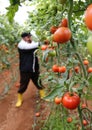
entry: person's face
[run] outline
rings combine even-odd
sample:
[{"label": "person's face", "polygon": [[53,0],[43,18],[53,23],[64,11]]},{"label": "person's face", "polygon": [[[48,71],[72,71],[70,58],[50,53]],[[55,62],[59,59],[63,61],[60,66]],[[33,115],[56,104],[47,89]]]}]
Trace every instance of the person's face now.
[{"label": "person's face", "polygon": [[27,36],[23,38],[23,40],[29,43],[33,42],[32,41],[32,40],[31,36]]}]

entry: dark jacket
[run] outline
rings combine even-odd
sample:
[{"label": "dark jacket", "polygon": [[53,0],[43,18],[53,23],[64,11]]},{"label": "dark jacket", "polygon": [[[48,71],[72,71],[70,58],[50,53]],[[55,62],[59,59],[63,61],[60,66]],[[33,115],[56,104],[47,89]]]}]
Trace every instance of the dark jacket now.
[{"label": "dark jacket", "polygon": [[23,49],[19,49],[18,47],[19,55],[19,67],[20,71],[25,72],[38,72],[39,71],[39,67],[38,60],[37,56],[34,55],[34,51],[38,48],[25,50]]}]

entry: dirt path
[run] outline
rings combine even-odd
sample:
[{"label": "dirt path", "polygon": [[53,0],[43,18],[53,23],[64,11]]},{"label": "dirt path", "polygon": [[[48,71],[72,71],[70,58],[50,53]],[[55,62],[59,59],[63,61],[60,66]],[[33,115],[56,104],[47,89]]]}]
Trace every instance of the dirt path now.
[{"label": "dirt path", "polygon": [[21,108],[16,108],[15,105],[17,97],[17,89],[16,87],[12,87],[12,88],[9,92],[7,96],[2,100],[0,102],[0,130],[32,130],[33,120],[34,122],[35,106],[37,104],[35,104],[37,97],[37,90],[34,85],[30,82],[30,83],[27,90],[24,94],[23,96],[24,100],[23,104]]}]

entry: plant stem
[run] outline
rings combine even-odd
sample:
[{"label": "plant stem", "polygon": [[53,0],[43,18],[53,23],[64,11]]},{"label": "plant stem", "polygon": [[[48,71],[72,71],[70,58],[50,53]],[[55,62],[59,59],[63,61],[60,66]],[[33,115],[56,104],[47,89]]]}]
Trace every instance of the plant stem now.
[{"label": "plant stem", "polygon": [[57,52],[58,64],[60,64],[60,45],[58,43],[58,47],[57,50],[58,48]]},{"label": "plant stem", "polygon": [[[83,71],[85,79],[86,77],[87,79],[87,75],[84,65],[80,56],[76,51],[76,46],[75,46],[73,38],[72,37],[70,41],[72,46],[76,53],[75,53],[77,57],[81,64]],[[70,23],[68,23],[70,30],[71,28],[71,21],[72,23],[71,19],[73,8],[73,0],[68,1],[70,2],[70,6],[68,16],[68,22]]]},{"label": "plant stem", "polygon": [[82,129],[82,130],[86,130],[84,128],[82,116],[81,110],[79,105],[78,107],[78,110],[81,123]]},{"label": "plant stem", "polygon": [[86,78],[87,80],[87,73],[83,63],[81,58],[79,54],[80,53],[75,52],[77,53],[75,53],[81,64],[83,71],[85,80]]},{"label": "plant stem", "polygon": [[[69,0],[70,8],[69,6],[68,19],[68,25],[71,31],[72,18],[73,6],[73,0]],[[71,37],[70,41],[74,49],[75,48],[76,48],[72,37]]]},{"label": "plant stem", "polygon": [[73,8],[73,0],[69,0],[70,8],[69,7],[68,19],[68,25],[71,30],[71,23],[72,19],[71,19]]},{"label": "plant stem", "polygon": [[[58,44],[57,52],[57,56],[58,62],[57,60],[59,66],[60,64],[60,45]],[[58,77],[60,77],[60,73],[58,71]]]}]

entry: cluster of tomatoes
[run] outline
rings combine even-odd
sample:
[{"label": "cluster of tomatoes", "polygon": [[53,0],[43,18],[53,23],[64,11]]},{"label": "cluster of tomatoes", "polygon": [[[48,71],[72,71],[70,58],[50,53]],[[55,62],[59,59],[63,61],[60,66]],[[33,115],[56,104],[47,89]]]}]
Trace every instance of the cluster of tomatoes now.
[{"label": "cluster of tomatoes", "polygon": [[87,65],[87,71],[88,73],[92,73],[92,67],[89,67],[89,61],[87,59],[83,61],[83,63],[86,67]]},{"label": "cluster of tomatoes", "polygon": [[[92,73],[92,67],[89,67],[89,62],[86,58],[84,61],[83,59],[83,64],[84,64],[86,68],[88,73]],[[80,68],[81,67],[77,66],[75,67],[74,68],[75,72],[78,73],[80,72]]]},{"label": "cluster of tomatoes", "polygon": [[66,71],[66,67],[64,66],[53,65],[52,67],[52,71],[55,72],[65,73]]},{"label": "cluster of tomatoes", "polygon": [[65,17],[64,20],[63,18],[58,27],[54,26],[53,25],[50,29],[51,34],[53,34],[52,39],[54,42],[63,44],[64,43],[68,42],[71,38],[71,32],[69,28],[68,27],[68,21]]},{"label": "cluster of tomatoes", "polygon": [[72,110],[77,108],[80,103],[80,97],[78,96],[79,95],[73,92],[71,93],[72,92],[67,92],[63,95],[63,97],[58,98],[60,97],[55,97],[55,103],[58,104],[62,103],[63,106],[68,109]]},{"label": "cluster of tomatoes", "polygon": [[[53,26],[50,28],[50,32],[52,35],[52,41],[58,43],[63,43],[61,44],[68,42],[70,40],[71,36],[71,32],[69,28],[68,27],[68,20],[65,18],[63,19],[62,20],[59,25],[60,26]],[[47,46],[49,42],[48,40],[43,41],[45,42],[45,45],[42,45],[41,50],[46,50],[48,46]]]}]

